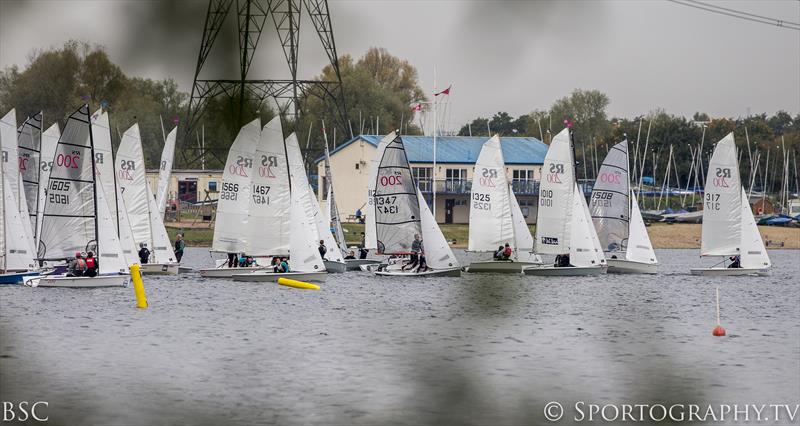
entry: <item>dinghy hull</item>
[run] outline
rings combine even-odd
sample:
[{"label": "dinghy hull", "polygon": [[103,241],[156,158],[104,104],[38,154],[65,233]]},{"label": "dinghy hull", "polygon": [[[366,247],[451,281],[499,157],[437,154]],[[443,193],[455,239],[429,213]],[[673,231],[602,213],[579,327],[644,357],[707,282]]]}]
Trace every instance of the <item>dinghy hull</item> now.
[{"label": "dinghy hull", "polygon": [[343,273],[347,271],[347,267],[346,263],[342,262],[332,261],[324,261],[325,268],[327,272],[332,273]]},{"label": "dinghy hull", "polygon": [[607,259],[608,268],[607,272],[611,274],[657,274],[658,268],[658,263],[647,263],[618,259]]},{"label": "dinghy hull", "polygon": [[375,276],[413,277],[461,277],[461,272],[460,268],[449,268],[447,269],[431,270],[419,272],[396,270],[374,271]]},{"label": "dinghy hull", "polygon": [[247,282],[277,282],[279,278],[285,278],[298,281],[306,281],[325,282],[327,276],[327,272],[297,272],[279,273],[263,271],[258,271],[246,274],[237,274],[232,277],[234,281]]},{"label": "dinghy hull", "polygon": [[480,261],[470,263],[464,270],[464,272],[473,273],[520,273],[524,267],[531,267],[539,265],[538,263],[530,262],[495,261]]},{"label": "dinghy hull", "polygon": [[140,270],[142,274],[153,275],[178,275],[180,267],[178,263],[149,263],[141,265]]},{"label": "dinghy hull", "polygon": [[360,270],[365,271],[363,266],[372,265],[376,265],[381,263],[381,261],[376,259],[346,259],[345,261],[346,267],[348,271],[356,271]]},{"label": "dinghy hull", "polygon": [[89,277],[47,276],[26,280],[26,284],[38,287],[69,288],[93,288],[116,287],[123,287],[127,286],[130,279],[130,275],[101,275],[103,276]]},{"label": "dinghy hull", "polygon": [[574,266],[564,267],[555,267],[551,265],[544,266],[534,266],[525,268],[521,271],[524,275],[541,276],[593,276],[605,273],[606,267],[602,266],[596,266],[578,267]]},{"label": "dinghy hull", "polygon": [[225,267],[223,268],[219,268],[199,269],[200,276],[204,278],[231,278],[235,275],[239,274],[243,274],[251,272],[268,269],[265,267],[239,267],[229,268]]},{"label": "dinghy hull", "polygon": [[38,276],[41,272],[31,271],[26,271],[24,272],[13,272],[2,274],[0,274],[0,285],[5,284],[22,284],[24,280]]},{"label": "dinghy hull", "polygon": [[769,275],[769,269],[749,268],[691,268],[691,275],[708,276],[765,276]]}]

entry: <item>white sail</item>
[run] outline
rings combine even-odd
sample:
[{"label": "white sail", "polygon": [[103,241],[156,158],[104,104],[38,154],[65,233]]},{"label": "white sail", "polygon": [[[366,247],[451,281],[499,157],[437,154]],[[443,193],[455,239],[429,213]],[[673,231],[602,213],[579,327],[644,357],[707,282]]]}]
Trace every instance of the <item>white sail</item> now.
[{"label": "white sail", "polygon": [[536,232],[536,252],[542,254],[566,254],[570,248],[570,225],[572,221],[574,184],[575,180],[569,130],[566,128],[553,138],[545,157],[542,171],[543,177],[540,185]]},{"label": "white sail", "polygon": [[[750,207],[749,203],[743,202],[741,209],[741,251],[740,260],[742,268],[769,268],[771,264],[768,254]],[[742,187],[741,196],[743,200],[747,200],[746,193]]]},{"label": "white sail", "polygon": [[[138,246],[133,235],[127,211],[121,191],[120,187],[116,185],[116,203],[118,207],[117,214],[112,214],[112,219],[118,219],[118,226],[120,243],[122,251],[128,265],[134,264],[139,262],[138,251]],[[109,202],[109,208],[111,203]]]},{"label": "white sail", "polygon": [[701,255],[706,256],[712,255],[725,256],[740,254],[739,248],[741,243],[741,217],[742,205],[741,188],[735,143],[733,133],[730,133],[717,143],[710,161],[708,169],[703,202],[703,217],[701,247]]},{"label": "white sail", "polygon": [[251,236],[248,240],[248,245],[245,250],[248,255],[259,256],[275,255],[282,256],[288,255],[290,235],[290,206],[289,173],[280,118],[276,117],[261,129],[259,142],[255,150],[255,162],[253,173],[248,224]]},{"label": "white sail", "polygon": [[28,210],[32,237],[32,241],[36,239],[38,228],[39,190],[40,177],[41,171],[39,167],[40,157],[42,128],[42,113],[40,112],[32,117],[28,117],[20,128],[17,136],[18,144],[18,162],[23,193]]},{"label": "white sail", "polygon": [[493,252],[506,243],[516,249],[514,228],[510,198],[511,194],[505,169],[505,165],[499,137],[495,135],[484,144],[477,159],[473,175],[469,216],[469,237],[468,250],[473,251]]},{"label": "white sail", "polygon": [[0,219],[3,223],[0,227],[0,255],[0,272],[33,270],[35,267],[34,259],[36,254],[30,240],[27,239],[26,234],[17,231],[27,224],[20,215],[16,199],[8,181],[0,174],[2,197],[2,211],[0,211]]},{"label": "white sail", "polygon": [[571,232],[569,253],[570,255],[570,263],[575,266],[594,266],[605,264],[605,260],[601,246],[594,227],[590,213],[580,190],[576,184],[574,184],[573,192],[570,231]]},{"label": "white sail", "polygon": [[336,202],[333,187],[333,179],[331,169],[331,164],[330,155],[326,138],[325,153],[325,170],[327,185],[327,205],[325,211],[326,219],[329,224],[339,250],[343,253],[347,253],[347,248],[340,216]]},{"label": "white sail", "polygon": [[325,271],[324,264],[317,248],[315,219],[305,207],[302,198],[301,191],[292,191],[291,198],[291,210],[290,261],[290,270],[298,272],[316,272]]},{"label": "white sail", "polygon": [[[116,227],[117,219],[118,221],[119,202],[116,196],[116,186],[115,167],[114,156],[112,150],[112,143],[111,132],[108,113],[99,109],[92,116],[92,135],[94,144],[95,162],[95,168],[97,183],[103,187],[104,193]],[[130,143],[130,134],[127,140],[123,139],[124,143]],[[120,147],[124,146],[122,141]]]},{"label": "white sail", "polygon": [[371,162],[368,177],[368,189],[364,214],[366,215],[365,224],[365,248],[370,249],[378,249],[376,230],[376,224],[375,193],[378,174],[378,169],[386,147],[390,142],[394,140],[396,136],[396,132],[391,132],[382,139],[377,146],[376,152]]},{"label": "white sail", "polygon": [[37,212],[38,219],[37,220],[36,240],[33,247],[38,247],[38,241],[41,234],[42,219],[43,215],[46,195],[46,190],[51,168],[52,169],[55,150],[60,136],[60,130],[58,124],[54,122],[42,135],[42,140],[40,162],[40,166],[41,173],[40,177],[38,211]]},{"label": "white sail", "polygon": [[47,186],[47,197],[44,208],[42,230],[39,248],[39,256],[43,259],[60,260],[73,258],[76,252],[87,250],[89,243],[97,240],[95,195],[91,140],[88,105],[85,105],[70,115],[55,150],[54,159]]},{"label": "white sail", "polygon": [[[18,142],[17,139],[18,133],[15,108],[10,110],[0,121],[0,147],[2,150],[2,159],[4,163],[3,173],[9,184],[16,199],[20,217],[26,218],[30,217],[27,200],[21,184],[22,177],[20,168]],[[31,226],[20,228],[32,245],[34,231]]]},{"label": "white sail", "polygon": [[420,190],[417,187],[416,191],[420,214],[421,231],[425,257],[427,265],[434,270],[439,269],[456,268],[461,267],[459,263],[437,224]]},{"label": "white sail", "polygon": [[174,158],[177,130],[177,126],[170,131],[166,138],[164,147],[162,151],[161,159],[159,167],[159,174],[157,186],[157,203],[158,211],[162,215],[165,213],[169,194],[168,192]]},{"label": "white sail", "polygon": [[657,259],[644,223],[635,194],[631,193],[631,198],[632,202],[631,207],[629,233],[626,250],[626,259],[632,261],[653,264],[657,263]]},{"label": "white sail", "polygon": [[218,201],[212,247],[212,251],[235,253],[244,252],[248,247],[251,232],[251,228],[248,220],[251,197],[251,188],[253,163],[256,147],[259,141],[261,132],[260,119],[256,119],[242,127],[230,148],[223,173],[221,189]]},{"label": "white sail", "polygon": [[177,263],[171,243],[162,218],[162,212],[158,206],[155,198],[150,189],[149,185],[146,185],[146,189],[150,218],[151,236],[152,240],[151,244],[153,257],[152,263]]},{"label": "white sail", "polygon": [[[148,203],[146,173],[138,124],[133,124],[123,135],[116,156],[116,163],[117,184],[119,185],[127,212],[132,234],[137,246],[142,243],[151,244],[152,239],[150,221],[150,213]],[[98,181],[102,182],[106,179],[101,177]]]},{"label": "white sail", "polygon": [[541,258],[534,251],[534,240],[522,211],[514,194],[511,192],[509,197],[511,205],[511,215],[514,231],[514,239],[515,247],[514,254],[517,261],[539,263],[541,263]]},{"label": "white sail", "polygon": [[628,163],[628,148],[627,139],[611,147],[599,170],[591,195],[590,209],[593,221],[602,247],[605,252],[615,254],[625,252],[629,237],[630,211],[630,202],[629,195],[630,191]]},{"label": "white sail", "polygon": [[344,255],[342,251],[339,247],[331,231],[330,221],[323,213],[313,194],[313,191],[309,185],[306,189],[310,202],[311,211],[315,218],[318,240],[324,241],[327,251],[325,257],[327,261],[344,262]]},{"label": "white sail", "polygon": [[97,254],[100,274],[128,273],[128,263],[123,251],[117,232],[114,217],[109,208],[109,204],[103,186],[98,184],[96,187],[97,197],[97,231],[98,239]]},{"label": "white sail", "polygon": [[416,196],[417,188],[411,173],[402,138],[398,136],[386,146],[379,164],[374,195],[377,243],[378,247],[378,253],[389,254],[401,254],[410,253],[412,243],[417,235],[421,235],[420,212],[420,207]]}]

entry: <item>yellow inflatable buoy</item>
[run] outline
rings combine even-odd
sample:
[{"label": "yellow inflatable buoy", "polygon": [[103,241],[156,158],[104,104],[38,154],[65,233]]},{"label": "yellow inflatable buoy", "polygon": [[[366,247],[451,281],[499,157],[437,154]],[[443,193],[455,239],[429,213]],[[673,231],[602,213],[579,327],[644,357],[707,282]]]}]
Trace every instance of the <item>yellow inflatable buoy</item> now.
[{"label": "yellow inflatable buoy", "polygon": [[278,278],[278,284],[299,289],[318,290],[321,288],[316,285],[310,283],[284,278],[280,277],[282,278]]}]

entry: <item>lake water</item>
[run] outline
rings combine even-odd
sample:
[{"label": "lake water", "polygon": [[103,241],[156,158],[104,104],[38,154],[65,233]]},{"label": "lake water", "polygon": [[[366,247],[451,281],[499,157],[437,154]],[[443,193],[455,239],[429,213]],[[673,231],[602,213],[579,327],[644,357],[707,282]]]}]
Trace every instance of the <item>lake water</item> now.
[{"label": "lake water", "polygon": [[[331,274],[321,291],[303,291],[275,285],[201,279],[195,273],[163,278],[144,277],[150,308],[137,310],[132,288],[77,290],[0,286],[0,401],[47,401],[50,424],[150,425],[155,424],[490,424],[544,424],[543,405],[556,400],[568,408],[575,402],[629,404],[667,403],[798,404],[800,394],[800,251],[770,251],[775,266],[770,277],[705,278],[688,275],[688,267],[701,265],[696,250],[658,250],[662,274],[571,278],[465,274],[460,278],[406,279],[374,277],[365,273]],[[714,288],[720,286],[722,319],[728,337],[711,337],[715,321]],[[184,259],[186,266],[199,267],[212,263],[206,250],[190,249]]]}]

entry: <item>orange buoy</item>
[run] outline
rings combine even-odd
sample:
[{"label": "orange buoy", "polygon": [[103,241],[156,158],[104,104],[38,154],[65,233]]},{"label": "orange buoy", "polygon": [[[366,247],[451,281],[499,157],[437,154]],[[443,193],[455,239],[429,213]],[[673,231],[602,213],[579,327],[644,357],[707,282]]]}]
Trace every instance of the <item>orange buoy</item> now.
[{"label": "orange buoy", "polygon": [[717,337],[721,337],[726,335],[726,331],[720,324],[720,317],[719,294],[719,289],[720,288],[716,287],[716,315],[717,323],[716,327],[712,330],[712,335]]}]

